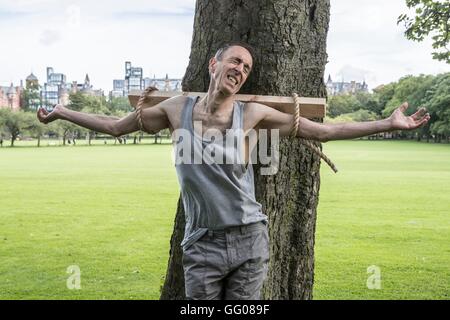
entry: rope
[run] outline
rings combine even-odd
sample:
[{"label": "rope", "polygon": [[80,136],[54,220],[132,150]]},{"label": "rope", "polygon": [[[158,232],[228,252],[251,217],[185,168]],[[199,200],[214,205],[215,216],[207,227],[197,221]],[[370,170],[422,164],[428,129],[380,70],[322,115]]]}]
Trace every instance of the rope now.
[{"label": "rope", "polygon": [[[325,161],[336,174],[338,170],[333,162],[310,140],[305,139],[301,138],[298,138],[299,142],[309,148],[313,152]],[[300,121],[300,99],[296,93],[293,93],[293,98],[295,106],[294,123],[293,128],[291,132],[291,138],[296,138],[299,131]]]},{"label": "rope", "polygon": [[142,112],[143,106],[146,101],[146,99],[150,97],[150,94],[154,91],[158,90],[156,87],[148,86],[142,93],[139,98],[135,111],[136,119],[137,119],[139,128],[141,132],[153,133],[155,133],[150,130],[146,129],[142,120]]}]

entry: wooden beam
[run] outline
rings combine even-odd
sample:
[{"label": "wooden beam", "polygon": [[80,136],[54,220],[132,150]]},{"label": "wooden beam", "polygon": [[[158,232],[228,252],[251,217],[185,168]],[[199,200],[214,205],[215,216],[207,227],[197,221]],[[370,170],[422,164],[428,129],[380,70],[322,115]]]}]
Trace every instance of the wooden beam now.
[{"label": "wooden beam", "polygon": [[[263,104],[285,113],[294,113],[295,109],[294,101],[292,97],[257,95],[237,94],[235,99],[244,102],[253,102]],[[326,98],[314,98],[300,97],[300,116],[308,118],[323,118],[326,113]],[[151,107],[169,98],[179,95],[189,96],[193,97],[198,96],[203,97],[206,93],[198,92],[175,92],[153,91],[145,107]],[[128,96],[130,102],[133,107],[136,107],[138,101],[142,91],[132,91]]]}]

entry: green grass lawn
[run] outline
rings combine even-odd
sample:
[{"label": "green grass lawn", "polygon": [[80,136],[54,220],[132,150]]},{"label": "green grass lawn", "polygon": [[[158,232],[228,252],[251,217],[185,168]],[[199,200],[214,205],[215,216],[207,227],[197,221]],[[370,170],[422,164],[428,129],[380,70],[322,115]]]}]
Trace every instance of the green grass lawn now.
[{"label": "green grass lawn", "polygon": [[[157,299],[166,270],[170,239],[179,189],[171,159],[171,145],[132,145],[128,145],[1,148],[0,153],[0,299]],[[314,295],[315,299],[450,299],[450,146],[409,142],[385,141],[343,141],[324,144],[324,149],[341,170],[336,175],[323,164],[316,242],[316,281]],[[66,284],[68,277],[67,268],[72,265],[80,266],[81,274],[81,290],[68,290]],[[366,284],[368,266],[378,266],[381,272],[381,290],[369,290]],[[17,142],[18,146],[29,145],[33,143]]]},{"label": "green grass lawn", "polygon": [[[314,294],[315,299],[450,299],[450,146],[411,142],[385,141],[359,141],[334,142],[325,144],[323,149],[338,165],[340,172],[336,175],[324,165],[321,172],[322,180],[318,213],[316,240],[316,280]],[[367,280],[374,273],[366,273],[369,266],[377,266],[381,273],[381,290],[368,289]]]}]

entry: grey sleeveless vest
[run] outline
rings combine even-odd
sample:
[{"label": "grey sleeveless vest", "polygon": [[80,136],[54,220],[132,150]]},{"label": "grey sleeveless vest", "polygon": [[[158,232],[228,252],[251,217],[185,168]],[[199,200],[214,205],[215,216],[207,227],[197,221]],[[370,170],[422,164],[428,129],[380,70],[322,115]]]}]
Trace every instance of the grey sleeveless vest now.
[{"label": "grey sleeveless vest", "polygon": [[219,134],[216,138],[213,133],[209,139],[194,131],[194,125],[192,119],[193,109],[198,97],[188,97],[181,114],[181,130],[177,130],[174,141],[175,166],[181,190],[182,200],[184,206],[186,221],[184,238],[181,244],[184,251],[209,230],[223,229],[229,227],[245,225],[261,221],[267,221],[267,216],[262,213],[262,206],[255,200],[254,179],[252,165],[250,160],[246,168],[238,141],[242,141],[244,107],[243,103],[236,101],[233,107],[233,116],[232,127],[223,137]]}]

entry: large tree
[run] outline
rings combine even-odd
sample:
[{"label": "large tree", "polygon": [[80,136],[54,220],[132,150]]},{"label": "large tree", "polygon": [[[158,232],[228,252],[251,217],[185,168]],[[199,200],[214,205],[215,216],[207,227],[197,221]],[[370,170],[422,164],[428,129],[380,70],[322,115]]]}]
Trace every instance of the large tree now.
[{"label": "large tree", "polygon": [[[220,44],[234,40],[244,41],[255,47],[256,57],[254,68],[241,93],[289,96],[294,92],[307,97],[326,97],[326,91],[323,80],[324,70],[327,61],[326,42],[329,20],[329,0],[303,0],[299,1],[273,0],[254,1],[250,0],[197,0],[190,60],[182,84],[184,91],[207,91],[209,82],[208,62]],[[264,212],[269,216],[270,246],[271,256],[268,277],[263,289],[263,297],[267,299],[311,299],[314,276],[314,247],[316,216],[320,179],[319,171],[320,160],[296,140],[285,139],[280,142],[280,163],[279,172],[272,176],[261,176],[257,165],[255,168],[257,200],[262,203]],[[184,299],[184,281],[181,261],[182,255],[180,244],[184,231],[184,213],[182,202],[179,200],[175,221],[174,231],[172,236],[169,262],[165,283],[162,289],[161,299]]]},{"label": "large tree", "polygon": [[432,53],[433,59],[446,62],[446,63],[450,64],[450,50],[449,46],[450,42],[450,0],[406,0],[406,4],[409,9],[414,9],[415,13],[415,16],[406,14],[403,14],[398,17],[397,24],[403,22],[406,28],[405,35],[407,39],[420,42],[430,35],[433,42],[432,47],[436,50]]}]

